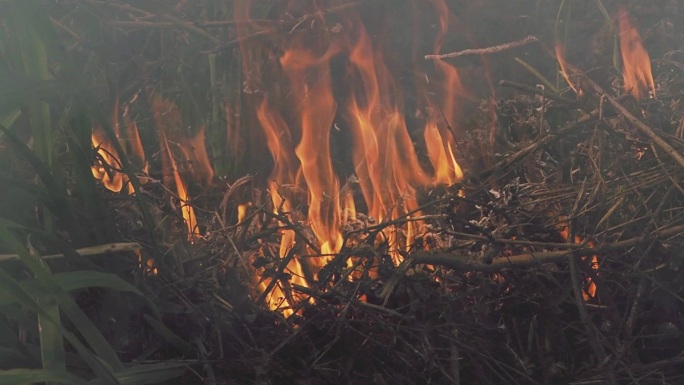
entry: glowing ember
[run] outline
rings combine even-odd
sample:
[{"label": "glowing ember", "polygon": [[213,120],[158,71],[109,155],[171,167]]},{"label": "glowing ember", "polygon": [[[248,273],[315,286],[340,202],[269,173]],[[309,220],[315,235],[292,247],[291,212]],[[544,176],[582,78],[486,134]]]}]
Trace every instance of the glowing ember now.
[{"label": "glowing ember", "polygon": [[620,36],[620,45],[623,62],[623,76],[625,89],[631,93],[636,99],[640,99],[645,96],[655,97],[655,87],[654,80],[652,75],[650,58],[642,43],[641,37],[638,32],[630,22],[628,13],[624,6],[619,6],[618,13]]}]

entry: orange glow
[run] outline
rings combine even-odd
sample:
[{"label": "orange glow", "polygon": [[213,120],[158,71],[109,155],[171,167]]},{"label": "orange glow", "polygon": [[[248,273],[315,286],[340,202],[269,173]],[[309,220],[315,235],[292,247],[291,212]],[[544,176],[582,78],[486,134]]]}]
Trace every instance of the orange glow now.
[{"label": "orange glow", "polygon": [[118,155],[113,145],[112,145],[103,129],[99,127],[94,127],[91,139],[92,145],[97,151],[99,157],[98,162],[91,167],[92,172],[94,177],[102,182],[106,188],[113,192],[119,192],[123,189],[125,175],[116,170],[121,170],[121,166]]},{"label": "orange glow", "polygon": [[188,171],[194,181],[202,186],[208,186],[214,177],[214,172],[207,153],[205,142],[205,127],[201,125],[195,136],[191,137],[184,137],[180,138],[180,146],[183,153],[188,164]]},{"label": "orange glow", "polygon": [[562,75],[565,79],[567,83],[570,87],[578,96],[582,96],[582,90],[575,85],[571,79],[567,71],[567,65],[565,59],[564,52],[564,48],[561,42],[557,42],[555,46],[555,50],[556,56],[560,69]]},{"label": "orange glow", "polygon": [[652,75],[650,58],[642,43],[641,37],[636,29],[630,22],[628,12],[624,6],[619,6],[618,10],[620,46],[623,62],[623,76],[625,89],[628,91],[638,100],[646,96],[655,97],[655,87],[654,80]]},{"label": "orange glow", "polygon": [[[269,191],[275,214],[284,217],[278,225],[306,222],[323,257],[299,259],[303,253],[315,253],[308,245],[300,244],[291,229],[280,230],[279,258],[291,257],[292,249],[298,251],[286,267],[293,277],[291,281],[307,287],[302,269],[306,268],[315,274],[329,259],[324,256],[337,253],[343,245],[342,227],[357,220],[357,208],[351,183],[341,188],[331,149],[331,131],[334,126],[350,138],[350,149],[354,175],[353,180],[357,181],[368,214],[376,224],[420,215],[415,191],[438,185],[452,185],[464,176],[455,154],[456,141],[449,127],[455,124],[458,107],[457,97],[462,88],[456,67],[441,61],[435,63],[436,83],[423,85],[422,94],[437,93],[434,103],[424,98],[431,112],[424,123],[414,129],[418,140],[423,137],[426,148],[417,150],[406,122],[401,88],[387,67],[381,48],[375,46],[360,19],[348,13],[333,30],[326,28],[308,33],[294,33],[276,38],[277,51],[271,50],[268,44],[241,44],[246,96],[256,107],[255,115],[264,135],[266,145],[273,159],[273,168],[269,178]],[[425,226],[421,221],[410,221],[403,226],[389,226],[381,232],[376,241],[387,243],[394,262],[399,264],[403,252],[409,249]],[[250,1],[237,1],[235,7],[238,37],[269,28],[250,21]],[[267,300],[272,309],[294,305],[280,281]],[[331,61],[347,66],[345,81],[333,85]],[[448,26],[448,18],[442,18],[436,50],[440,48]],[[419,150],[426,154],[434,174],[425,171],[419,160]],[[264,83],[278,75],[282,80],[277,87]],[[271,281],[268,277],[260,280],[259,286],[264,291]],[[438,7],[446,9],[443,1],[435,1]],[[322,26],[317,22],[309,28]]]},{"label": "orange glow", "polygon": [[[292,88],[298,124],[302,129],[301,139],[295,150],[301,165],[301,171],[308,190],[308,217],[309,223],[319,243],[322,254],[330,254],[338,251],[341,246],[342,235],[339,229],[340,221],[339,184],[332,167],[329,138],[336,110],[336,104],[333,98],[328,61],[330,51],[318,55],[297,42],[281,57],[280,62],[285,76]],[[317,259],[319,264],[327,262],[328,258]]]},{"label": "orange glow", "polygon": [[[451,185],[462,179],[463,175],[462,171],[455,158],[451,145],[451,141],[446,141],[442,137],[435,123],[430,122],[425,126],[424,137],[429,157],[435,171],[434,180],[437,184]],[[446,142],[446,149],[444,145],[445,141]]]},{"label": "orange glow", "polygon": [[[127,184],[127,191],[130,195],[135,194],[131,183],[130,183],[127,175],[123,173],[120,156],[102,128],[99,126],[94,126],[92,131],[91,142],[94,148],[97,149],[98,157],[97,162],[92,167],[92,172],[94,177],[102,182],[105,187],[111,191],[116,192],[120,192]],[[112,128],[125,153],[129,156],[129,161],[133,161],[140,171],[147,173],[147,164],[143,147],[140,138],[136,122],[128,117],[128,106],[125,107],[123,113],[125,129],[125,135],[122,136],[119,120],[120,119],[119,102],[116,100],[112,116]],[[138,176],[138,180],[144,183],[146,178]]]},{"label": "orange glow", "polygon": [[249,202],[244,204],[240,204],[237,206],[238,218],[238,224],[242,223],[245,219],[247,215],[247,212],[248,208],[252,206],[252,202]]},{"label": "orange glow", "polygon": [[[429,118],[424,130],[424,137],[430,161],[433,167],[435,184],[452,185],[463,178],[463,172],[456,159],[455,153],[456,143],[451,128],[456,126],[456,115],[460,108],[458,101],[459,94],[465,94],[458,71],[453,65],[442,60],[433,60],[436,72],[436,79],[430,87],[436,94],[435,100],[426,97],[426,102],[431,111]],[[441,51],[444,40],[449,31],[449,22],[450,12],[444,0],[431,0],[439,16],[439,27],[432,52],[438,55]],[[423,94],[427,94],[427,90],[422,90]]]},{"label": "orange glow", "polygon": [[[585,279],[587,286],[582,290],[583,299],[587,301],[595,297],[597,289],[596,285],[589,276]],[[569,237],[569,226],[562,224],[564,226],[560,232],[561,237],[567,242]],[[596,271],[598,271],[598,259],[596,255],[592,255],[591,268]],[[574,235],[574,243],[579,244],[583,242],[583,238],[578,235]],[[586,243],[589,248],[594,247],[594,243],[590,241]],[[567,218],[561,216],[561,223],[567,223]],[[583,262],[587,257],[582,257]]]},{"label": "orange glow", "polygon": [[197,221],[193,207],[188,202],[189,197],[187,191],[186,185],[181,178],[176,166],[176,163],[166,138],[164,136],[164,140],[163,144],[166,150],[166,152],[170,161],[170,165],[177,191],[180,202],[181,210],[182,215],[187,228],[187,238],[191,243],[198,239],[200,235],[198,230]]},{"label": "orange glow", "polygon": [[[149,275],[156,276],[158,273],[158,269],[155,265],[155,263],[154,258],[149,258],[146,262],[144,268],[144,273]],[[142,253],[139,249],[134,251],[138,258],[139,266],[142,270],[143,266],[143,260]]]}]

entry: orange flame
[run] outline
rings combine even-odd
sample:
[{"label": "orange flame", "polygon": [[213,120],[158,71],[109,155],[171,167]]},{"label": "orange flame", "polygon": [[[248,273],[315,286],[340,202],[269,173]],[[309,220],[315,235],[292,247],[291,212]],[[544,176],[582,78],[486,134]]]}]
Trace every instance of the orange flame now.
[{"label": "orange flame", "polygon": [[567,66],[564,54],[564,48],[561,42],[557,42],[555,46],[555,51],[557,60],[560,68],[561,74],[564,78],[570,87],[578,96],[582,96],[582,91],[579,87],[575,85],[567,71]]},{"label": "orange flame", "polygon": [[[335,117],[342,114],[351,138],[351,155],[354,167],[354,173],[370,216],[380,222],[420,215],[415,190],[441,184],[453,184],[464,176],[455,156],[456,142],[449,128],[454,123],[458,108],[457,95],[462,89],[457,69],[446,62],[436,61],[438,102],[432,103],[426,99],[433,111],[443,112],[429,114],[423,133],[427,155],[434,171],[430,176],[421,165],[404,117],[405,113],[400,89],[386,65],[380,49],[374,46],[360,18],[348,14],[334,29],[326,28],[318,34],[291,34],[290,41],[278,43],[282,51],[275,66],[275,53],[258,44],[241,44],[248,98],[256,102],[256,115],[274,162],[269,184],[269,191],[276,214],[285,216],[292,224],[302,220],[295,209],[303,206],[302,197],[306,193],[307,221],[323,254],[337,253],[342,246],[342,225],[356,219],[356,203],[350,186],[341,187],[333,162],[330,141]],[[383,241],[390,245],[390,254],[397,264],[401,259],[401,252],[411,247],[417,234],[425,227],[422,223],[409,221],[403,229],[390,227],[382,231]],[[249,1],[238,1],[235,8],[239,38],[246,35],[258,24],[249,22]],[[330,66],[333,57],[347,58],[347,83],[333,86]],[[302,268],[325,264],[326,258],[307,259],[306,263],[293,257],[287,268],[296,277],[303,277]],[[291,229],[281,230],[280,258],[286,257],[296,245],[295,234]],[[270,87],[262,77],[262,69],[268,66],[281,71],[285,87]],[[281,288],[270,293],[269,306],[273,308],[289,303]],[[448,19],[443,19],[436,49],[441,48],[441,42],[447,30]],[[268,278],[259,283],[263,291],[271,282]],[[334,93],[340,87],[346,97],[336,98]],[[293,282],[306,286],[304,279],[293,278]],[[286,91],[288,100],[284,102],[278,99]],[[325,21],[311,24],[319,28]],[[443,1],[438,0],[438,5],[446,9]],[[309,250],[303,244],[298,250]]]},{"label": "orange flame", "polygon": [[628,91],[638,100],[647,94],[655,98],[655,86],[651,68],[651,63],[649,55],[643,46],[641,38],[635,27],[631,24],[628,13],[625,7],[621,5],[618,9],[618,15],[620,35],[620,45],[623,62],[623,76],[625,89]]},{"label": "orange flame", "polygon": [[[583,298],[586,302],[587,301],[595,297],[597,289],[596,285],[590,277],[587,277],[585,281],[586,281],[586,286],[582,292]],[[562,223],[567,223],[567,218],[561,216],[561,222],[563,227],[560,233],[561,236],[567,243],[569,238],[569,227]],[[591,268],[596,271],[598,271],[598,259],[596,255],[592,255]],[[583,238],[575,234],[573,243],[579,244],[583,242]],[[590,241],[586,243],[590,247],[594,246],[593,242]],[[582,260],[586,260],[586,257],[582,257]]]},{"label": "orange flame", "polygon": [[184,137],[180,138],[181,149],[188,164],[188,172],[194,181],[202,186],[208,186],[214,177],[214,172],[208,157],[205,141],[205,126],[201,125],[194,137]]},{"label": "orange flame", "polygon": [[[181,151],[184,155],[183,159],[188,169],[186,174],[193,175],[193,171],[197,170],[200,175],[196,181],[208,183],[214,172],[205,168],[210,168],[204,142],[204,132],[202,127],[194,138],[190,138],[183,133],[184,127],[178,107],[172,102],[152,94],[151,101],[154,116],[157,127],[157,134],[161,148],[161,159],[164,185],[168,187],[175,184],[181,206],[181,213],[187,229],[187,238],[191,243],[198,239],[200,235],[194,208],[190,205],[187,185],[180,172],[170,146],[169,141],[181,144]],[[195,164],[200,167],[195,169]]]},{"label": "orange flame", "polygon": [[102,182],[106,188],[113,192],[119,192],[123,189],[125,175],[117,170],[121,170],[121,165],[118,154],[114,147],[109,140],[104,130],[99,127],[94,127],[93,130],[91,140],[93,146],[97,151],[99,158],[98,162],[91,167],[92,172],[94,177]]},{"label": "orange flame", "polygon": [[188,202],[189,198],[185,184],[181,178],[167,140],[164,136],[163,146],[164,145],[170,164],[181,207],[181,211],[187,230],[188,235],[187,238],[191,243],[197,240],[200,234],[198,230],[197,221],[193,207]]},{"label": "orange flame", "polygon": [[[297,42],[294,46],[287,50],[280,60],[283,71],[293,90],[294,99],[297,103],[295,109],[302,132],[300,141],[295,150],[296,154],[300,161],[302,174],[308,189],[309,219],[311,228],[318,240],[323,254],[330,254],[339,250],[343,238],[339,229],[340,221],[339,183],[332,167],[329,138],[336,110],[336,105],[332,93],[328,62],[330,52],[318,55]],[[327,262],[326,257],[321,262]]]},{"label": "orange flame", "polygon": [[[120,156],[102,128],[99,126],[95,126],[92,133],[91,140],[92,145],[97,151],[99,159],[97,163],[92,166],[92,172],[94,177],[102,182],[105,187],[111,191],[115,192],[119,192],[123,189],[124,185],[128,185],[127,191],[130,195],[134,194],[134,190],[129,180],[127,175],[122,172],[122,168]],[[140,138],[136,122],[130,119],[127,113],[128,105],[124,108],[123,116],[126,128],[125,136],[121,136],[121,130],[119,122],[119,103],[117,99],[115,103],[112,115],[112,127],[116,136],[127,155],[133,155],[141,172],[147,173],[147,165],[144,150]],[[143,183],[146,181],[144,177],[137,178]]]}]

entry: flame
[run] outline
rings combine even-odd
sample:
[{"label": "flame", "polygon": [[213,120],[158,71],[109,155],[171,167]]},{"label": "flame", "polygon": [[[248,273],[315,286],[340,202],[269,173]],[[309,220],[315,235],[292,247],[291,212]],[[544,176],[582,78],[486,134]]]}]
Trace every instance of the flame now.
[{"label": "flame", "polygon": [[[455,158],[450,140],[445,141],[442,136],[437,126],[434,122],[430,122],[425,126],[424,136],[430,161],[435,169],[434,181],[439,184],[450,185],[454,184],[463,177],[463,173]],[[444,145],[446,142],[446,149]]]},{"label": "flame", "polygon": [[[435,91],[437,102],[425,97],[426,102],[433,112],[425,127],[424,134],[428,155],[434,170],[434,183],[439,184],[452,185],[463,178],[463,172],[456,159],[454,151],[456,144],[451,128],[456,126],[456,115],[460,108],[458,96],[465,93],[458,71],[454,66],[442,60],[433,60],[437,78],[431,88]],[[441,52],[445,37],[449,31],[449,22],[450,12],[444,0],[431,0],[439,16],[439,28],[432,51],[437,55]],[[428,93],[423,89],[424,94]]]},{"label": "flame", "polygon": [[564,47],[561,42],[557,42],[555,46],[555,50],[556,56],[560,69],[561,74],[564,78],[570,87],[578,96],[582,96],[582,91],[579,87],[575,85],[567,71],[567,65],[565,60],[564,51]]},{"label": "flame", "polygon": [[181,207],[181,211],[187,230],[187,239],[191,242],[197,240],[200,234],[198,230],[197,221],[193,207],[188,203],[189,198],[186,186],[179,173],[168,142],[164,136],[163,144],[169,160]]},{"label": "flame", "polygon": [[[147,274],[154,276],[158,275],[158,269],[155,265],[155,261],[154,258],[148,258],[144,266],[144,273]],[[139,268],[143,269],[143,258],[142,253],[140,250],[136,250],[134,251],[138,258]]]},{"label": "flame", "polygon": [[645,96],[644,92],[648,92],[649,96],[655,97],[655,86],[651,68],[651,63],[649,55],[643,46],[641,38],[635,27],[631,24],[628,13],[625,7],[620,5],[618,11],[620,45],[623,62],[623,76],[625,89],[628,91],[638,100]]},{"label": "flame", "polygon": [[97,162],[91,168],[94,178],[100,180],[106,188],[113,192],[120,192],[124,185],[124,179],[125,175],[116,170],[121,170],[121,166],[118,153],[107,137],[105,131],[100,127],[94,127],[91,138],[92,145],[97,151],[99,158]]},{"label": "flame", "polygon": [[[590,277],[585,278],[586,286],[582,291],[583,300],[587,301],[593,298],[595,298],[597,289],[596,285]],[[567,243],[569,238],[569,227],[566,225],[567,221],[567,217],[561,217],[561,224],[563,227],[560,233],[561,236]],[[598,260],[597,255],[592,255],[591,266],[592,270],[598,271]],[[582,236],[576,235],[574,237],[574,243],[578,244],[583,242]],[[586,243],[589,248],[594,247],[594,243],[590,241]],[[587,257],[582,257],[582,261],[586,260]]]},{"label": "flame", "polygon": [[[255,114],[274,164],[269,183],[269,191],[275,214],[281,217],[279,225],[283,227],[304,220],[300,207],[308,207],[305,219],[317,242],[321,255],[338,253],[343,243],[342,228],[347,222],[356,221],[357,209],[350,183],[341,189],[331,151],[331,131],[337,116],[350,138],[354,174],[369,215],[380,223],[420,215],[415,191],[440,184],[451,185],[464,176],[455,156],[456,142],[450,128],[455,123],[458,106],[457,97],[462,88],[456,67],[438,60],[435,64],[437,101],[424,100],[433,112],[427,115],[423,134],[427,157],[432,165],[433,175],[423,169],[407,125],[401,92],[386,64],[380,48],[375,47],[359,18],[349,11],[335,28],[328,29],[323,20],[312,23],[311,28],[323,27],[321,31],[307,34],[293,33],[277,41],[282,53],[278,55],[265,44],[241,44],[247,99],[256,105]],[[299,259],[301,252],[313,253],[307,245],[298,245],[293,230],[280,230],[279,258],[293,257],[292,250],[298,250],[287,266],[294,282],[306,287],[303,270],[321,267],[329,258]],[[409,220],[403,227],[388,226],[376,241],[388,243],[393,261],[400,263],[403,251],[412,247],[415,237],[424,229],[424,223]],[[235,11],[239,39],[253,32],[256,22],[249,22],[250,1],[237,1]],[[291,304],[284,282],[279,282],[266,300],[272,309]],[[331,62],[332,58],[342,58],[347,70],[346,82],[334,86],[331,76]],[[448,18],[442,18],[436,50],[440,48],[448,27]],[[285,82],[282,87],[273,87],[264,80],[271,77],[279,72]],[[261,290],[268,288],[272,281],[267,277],[259,282]],[[446,5],[441,0],[434,3],[446,11]],[[262,76],[264,67],[274,70]],[[339,90],[344,97],[336,97]],[[423,95],[428,94],[426,84]]]},{"label": "flame", "polygon": [[[181,207],[181,213],[187,229],[187,239],[191,242],[196,241],[201,235],[199,231],[197,220],[193,207],[189,203],[190,198],[188,192],[187,178],[191,178],[200,185],[207,185],[214,176],[213,170],[209,161],[205,145],[204,125],[200,127],[194,136],[188,135],[177,105],[171,101],[154,94],[150,96],[154,118],[157,126],[157,134],[161,149],[161,160],[164,185],[168,187],[175,185]],[[169,142],[178,144],[183,155],[181,159],[184,169],[180,170]]]},{"label": "flame", "polygon": [[[107,136],[104,130],[99,126],[95,126],[92,131],[91,142],[98,154],[98,162],[91,167],[93,175],[96,179],[102,181],[104,186],[111,191],[116,192],[120,192],[126,184],[128,195],[135,194],[132,185],[129,181],[128,176],[122,172],[120,156]],[[116,136],[127,155],[133,155],[134,159],[139,162],[140,170],[146,174],[148,169],[144,151],[140,138],[136,122],[130,119],[127,113],[128,105],[124,108],[124,121],[126,129],[126,133],[125,137],[121,135],[121,130],[119,120],[119,104],[116,100],[112,116],[112,127]],[[139,177],[141,184],[145,182],[147,178]],[[133,159],[129,156],[129,161]]]},{"label": "flame", "polygon": [[[332,49],[322,55],[318,55],[297,42],[294,46],[287,50],[280,60],[284,74],[293,89],[293,97],[296,102],[297,123],[302,129],[301,139],[295,150],[301,165],[301,172],[308,189],[309,219],[311,228],[319,242],[322,254],[331,254],[338,251],[342,242],[342,235],[339,229],[340,225],[339,183],[333,171],[329,140],[330,132],[337,107],[333,97],[328,62]],[[323,263],[327,262],[328,258],[318,259]]]},{"label": "flame", "polygon": [[214,176],[214,172],[206,150],[205,139],[205,126],[201,125],[194,137],[182,137],[179,142],[186,161],[188,165],[188,171],[194,181],[202,186],[206,186],[209,185]]},{"label": "flame", "polygon": [[247,215],[248,209],[248,208],[252,206],[252,202],[249,202],[244,204],[240,204],[237,206],[238,222],[236,223],[240,224],[244,221]]}]

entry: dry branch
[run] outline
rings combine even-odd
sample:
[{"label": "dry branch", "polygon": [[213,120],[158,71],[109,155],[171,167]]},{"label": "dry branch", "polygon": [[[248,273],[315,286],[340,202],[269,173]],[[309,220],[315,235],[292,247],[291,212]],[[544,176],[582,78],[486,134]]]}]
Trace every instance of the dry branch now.
[{"label": "dry branch", "polygon": [[530,35],[525,38],[524,39],[495,46],[484,48],[474,49],[470,49],[444,54],[437,54],[425,55],[425,60],[440,60],[446,58],[452,58],[467,55],[480,55],[497,53],[526,45],[530,43],[538,41],[538,38]]},{"label": "dry branch", "polygon": [[411,256],[413,263],[440,265],[463,271],[474,271],[493,272],[512,267],[527,267],[560,262],[567,258],[571,253],[576,256],[588,256],[631,247],[650,241],[659,237],[665,237],[677,235],[684,231],[684,224],[666,229],[652,232],[647,235],[628,239],[610,244],[601,244],[594,247],[589,247],[570,250],[525,253],[507,257],[496,257],[488,264],[471,256],[448,252],[432,251],[415,251]]}]

